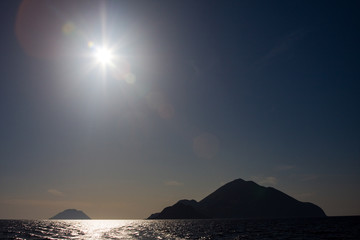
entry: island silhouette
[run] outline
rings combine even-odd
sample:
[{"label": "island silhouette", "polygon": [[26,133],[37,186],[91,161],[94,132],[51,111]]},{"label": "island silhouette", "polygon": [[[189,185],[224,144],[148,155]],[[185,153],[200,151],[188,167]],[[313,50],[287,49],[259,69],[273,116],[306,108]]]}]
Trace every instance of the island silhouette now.
[{"label": "island silhouette", "polygon": [[164,208],[161,212],[152,214],[148,219],[195,219],[218,218],[280,218],[303,217],[326,217],[326,215],[320,207],[311,203],[299,201],[280,191],[274,188],[261,186],[252,181],[245,181],[242,179],[237,179],[224,185],[200,201],[190,200],[181,200],[171,206]]},{"label": "island silhouette", "polygon": [[91,219],[90,217],[86,215],[83,211],[75,209],[67,209],[63,211],[50,218],[50,219],[59,220],[69,220],[74,219],[72,220],[83,219],[81,220],[87,219]]}]

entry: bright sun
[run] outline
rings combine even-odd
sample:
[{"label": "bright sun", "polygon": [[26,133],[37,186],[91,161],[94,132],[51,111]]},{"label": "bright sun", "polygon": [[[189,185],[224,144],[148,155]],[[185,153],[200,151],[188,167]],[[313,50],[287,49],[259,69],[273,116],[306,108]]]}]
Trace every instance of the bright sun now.
[{"label": "bright sun", "polygon": [[111,65],[114,58],[114,54],[112,53],[111,49],[110,49],[106,47],[99,47],[101,48],[97,48],[94,55],[97,62],[104,66],[109,65]]}]

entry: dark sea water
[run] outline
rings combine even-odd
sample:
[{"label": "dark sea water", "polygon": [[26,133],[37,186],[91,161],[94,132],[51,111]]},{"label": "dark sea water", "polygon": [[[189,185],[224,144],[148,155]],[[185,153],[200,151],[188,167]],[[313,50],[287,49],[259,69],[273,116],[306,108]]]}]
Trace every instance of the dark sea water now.
[{"label": "dark sea water", "polygon": [[360,239],[360,217],[330,217],[326,218],[302,219],[247,220],[0,220],[0,239],[113,239],[220,239],[326,239]]}]

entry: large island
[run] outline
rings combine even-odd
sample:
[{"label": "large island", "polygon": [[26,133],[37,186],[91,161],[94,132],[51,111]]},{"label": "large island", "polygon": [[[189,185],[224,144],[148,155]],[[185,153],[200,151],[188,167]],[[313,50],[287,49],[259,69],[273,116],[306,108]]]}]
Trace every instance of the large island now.
[{"label": "large island", "polygon": [[252,181],[245,181],[241,179],[237,179],[224,185],[200,201],[190,200],[181,200],[172,206],[167,207],[160,212],[152,214],[148,219],[195,219],[218,218],[279,218],[302,217],[324,217],[326,216],[323,210],[315,204],[299,201],[274,188],[261,186]]}]

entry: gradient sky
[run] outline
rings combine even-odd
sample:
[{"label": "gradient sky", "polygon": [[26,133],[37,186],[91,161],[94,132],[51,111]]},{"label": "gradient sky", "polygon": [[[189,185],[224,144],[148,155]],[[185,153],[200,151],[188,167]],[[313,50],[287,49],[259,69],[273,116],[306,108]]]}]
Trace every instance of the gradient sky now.
[{"label": "gradient sky", "polygon": [[[360,66],[359,1],[91,1],[0,1],[1,20],[0,89],[0,218],[48,218],[67,208],[79,208],[93,218],[145,218],[180,199],[200,200],[226,182],[239,178],[251,180],[265,186],[272,186],[300,200],[312,202],[323,208],[327,215],[360,215]],[[105,68],[94,62],[93,50],[105,43],[111,47],[116,46],[114,53],[121,60]]]}]

